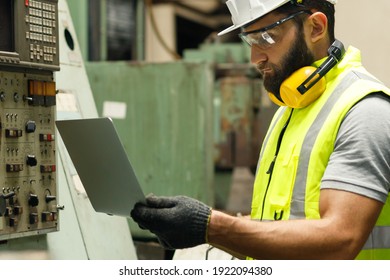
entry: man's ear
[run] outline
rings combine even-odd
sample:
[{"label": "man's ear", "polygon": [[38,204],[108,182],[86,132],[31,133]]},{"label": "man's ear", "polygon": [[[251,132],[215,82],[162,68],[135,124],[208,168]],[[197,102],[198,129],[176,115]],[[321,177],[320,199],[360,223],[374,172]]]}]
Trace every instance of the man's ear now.
[{"label": "man's ear", "polygon": [[310,15],[308,19],[309,27],[309,35],[312,42],[315,43],[327,36],[328,20],[325,14],[321,12],[316,12],[311,15]]}]

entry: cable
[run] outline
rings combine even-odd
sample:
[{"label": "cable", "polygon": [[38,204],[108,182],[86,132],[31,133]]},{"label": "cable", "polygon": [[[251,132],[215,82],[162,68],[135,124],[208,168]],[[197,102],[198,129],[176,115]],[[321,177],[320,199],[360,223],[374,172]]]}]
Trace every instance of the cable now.
[{"label": "cable", "polygon": [[147,5],[147,8],[153,31],[157,37],[157,38],[162,45],[165,50],[176,60],[180,60],[181,58],[181,56],[175,51],[170,48],[165,41],[162,36],[157,26],[155,18],[153,11],[153,0],[145,0]]}]

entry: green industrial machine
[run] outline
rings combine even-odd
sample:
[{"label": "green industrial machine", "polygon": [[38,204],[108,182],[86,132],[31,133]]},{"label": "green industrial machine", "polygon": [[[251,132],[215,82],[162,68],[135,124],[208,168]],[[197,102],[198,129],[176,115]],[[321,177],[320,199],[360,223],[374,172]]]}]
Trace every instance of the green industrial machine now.
[{"label": "green industrial machine", "polygon": [[[213,174],[213,157],[212,114],[213,94],[212,89],[213,73],[210,65],[203,63],[184,63],[144,64],[121,62],[99,62],[87,64],[87,70],[98,111],[102,115],[112,118],[117,128],[129,158],[135,168],[136,174],[146,194],[151,193],[158,195],[187,195],[201,200],[211,205],[214,201]],[[139,230],[138,226],[134,226],[130,222],[133,237],[143,237],[148,236],[147,232]],[[119,110],[123,110],[123,115],[118,115]]]}]

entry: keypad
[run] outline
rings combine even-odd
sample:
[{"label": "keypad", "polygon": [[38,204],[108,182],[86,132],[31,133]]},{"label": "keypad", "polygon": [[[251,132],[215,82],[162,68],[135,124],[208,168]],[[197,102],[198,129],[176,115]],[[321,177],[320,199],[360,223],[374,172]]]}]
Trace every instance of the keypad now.
[{"label": "keypad", "polygon": [[34,62],[51,64],[55,62],[57,54],[57,39],[56,35],[57,33],[56,4],[46,3],[30,0],[25,2],[28,10],[26,16],[26,23],[28,26],[26,33],[26,38],[30,44],[30,60]]}]

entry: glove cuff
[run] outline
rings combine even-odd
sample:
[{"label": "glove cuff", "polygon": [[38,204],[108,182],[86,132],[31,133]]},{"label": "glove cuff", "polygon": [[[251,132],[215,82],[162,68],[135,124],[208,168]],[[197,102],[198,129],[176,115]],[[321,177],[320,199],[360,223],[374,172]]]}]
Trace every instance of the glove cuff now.
[{"label": "glove cuff", "polygon": [[207,243],[209,243],[208,238],[209,226],[211,218],[212,210],[213,210],[211,207],[209,213],[206,226],[205,239],[205,243],[209,244]]},{"label": "glove cuff", "polygon": [[193,234],[192,238],[193,238],[192,242],[193,242],[192,246],[194,246],[202,244],[207,243],[208,237],[208,228],[211,216],[211,214],[212,208],[198,201],[197,204],[197,214],[193,217],[195,217],[191,225]]}]

